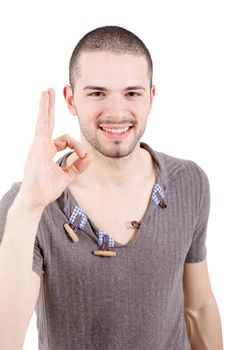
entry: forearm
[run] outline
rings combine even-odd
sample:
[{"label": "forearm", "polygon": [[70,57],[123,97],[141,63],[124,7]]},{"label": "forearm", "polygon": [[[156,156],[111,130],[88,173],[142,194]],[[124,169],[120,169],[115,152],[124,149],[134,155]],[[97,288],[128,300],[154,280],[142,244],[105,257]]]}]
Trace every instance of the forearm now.
[{"label": "forearm", "polygon": [[209,304],[202,308],[198,310],[191,310],[185,307],[184,311],[186,326],[189,339],[192,350],[223,350],[223,344],[221,322],[220,317],[217,305],[214,297]]},{"label": "forearm", "polygon": [[20,349],[24,340],[25,335],[28,324],[31,317],[31,311],[33,307],[31,296],[34,290],[35,278],[32,269],[34,243],[38,225],[41,215],[40,211],[35,213],[25,208],[23,203],[16,198],[15,202],[9,210],[7,216],[5,231],[3,237],[0,247],[0,349]]}]

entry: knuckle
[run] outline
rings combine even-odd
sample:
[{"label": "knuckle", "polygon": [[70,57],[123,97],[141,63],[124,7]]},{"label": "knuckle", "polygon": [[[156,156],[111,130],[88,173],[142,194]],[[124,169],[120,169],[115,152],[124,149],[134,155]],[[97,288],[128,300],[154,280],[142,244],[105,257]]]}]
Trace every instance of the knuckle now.
[{"label": "knuckle", "polygon": [[54,139],[54,141],[57,140],[61,141],[62,140],[67,139],[67,134],[64,134]]}]

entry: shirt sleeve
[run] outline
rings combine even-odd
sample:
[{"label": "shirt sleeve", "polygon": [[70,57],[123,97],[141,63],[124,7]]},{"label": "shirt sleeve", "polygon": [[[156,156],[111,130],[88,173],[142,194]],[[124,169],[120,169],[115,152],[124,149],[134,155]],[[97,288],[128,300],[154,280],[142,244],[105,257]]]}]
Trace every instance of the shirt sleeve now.
[{"label": "shirt sleeve", "polygon": [[196,222],[195,222],[193,235],[191,245],[188,252],[186,256],[185,262],[190,263],[194,263],[199,262],[205,259],[207,252],[206,243],[206,239],[208,223],[210,208],[210,187],[209,180],[206,174],[202,168],[193,162],[192,163],[195,167],[194,173],[195,175],[195,183],[197,186],[197,193],[198,205]]},{"label": "shirt sleeve", "polygon": [[[6,222],[7,216],[8,211],[12,204],[15,198],[19,191],[21,183],[19,182],[14,182],[11,187],[3,196],[0,201],[0,246],[2,241],[5,229]],[[34,249],[32,266],[32,270],[37,273],[41,278],[44,272],[43,265],[43,253],[40,247],[38,237],[36,236],[34,245]],[[16,230],[15,234],[20,234],[20,233]]]}]

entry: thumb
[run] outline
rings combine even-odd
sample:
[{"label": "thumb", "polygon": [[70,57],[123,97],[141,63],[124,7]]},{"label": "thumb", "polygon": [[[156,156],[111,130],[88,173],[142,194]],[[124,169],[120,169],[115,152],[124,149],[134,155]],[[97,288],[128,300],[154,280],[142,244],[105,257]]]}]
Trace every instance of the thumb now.
[{"label": "thumb", "polygon": [[72,182],[76,176],[84,171],[90,164],[93,161],[94,157],[91,153],[86,153],[84,157],[85,158],[79,158],[74,161],[71,165],[63,169],[67,174]]}]

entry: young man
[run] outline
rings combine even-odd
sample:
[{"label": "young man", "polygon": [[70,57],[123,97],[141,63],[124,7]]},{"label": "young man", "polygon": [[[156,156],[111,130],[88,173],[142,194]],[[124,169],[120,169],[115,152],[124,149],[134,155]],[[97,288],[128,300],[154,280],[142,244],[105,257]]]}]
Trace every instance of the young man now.
[{"label": "young man", "polygon": [[[35,308],[38,318],[39,350],[89,349],[114,350],[180,350],[197,349],[222,350],[221,321],[208,276],[205,244],[210,202],[209,182],[204,170],[193,161],[174,157],[155,150],[140,140],[144,132],[155,94],[155,87],[152,83],[152,61],[148,50],[139,38],[124,28],[112,26],[98,28],[86,34],[79,42],[73,52],[70,62],[70,84],[64,87],[64,96],[70,113],[78,117],[81,133],[81,143],[66,134],[52,141],[55,93],[53,89],[42,92],[34,141],[31,146],[25,168],[22,182],[14,183],[1,200],[0,232],[2,240],[0,248],[0,346],[1,350],[22,348],[28,324]],[[68,148],[73,149],[55,163],[52,159],[57,152]]]}]

